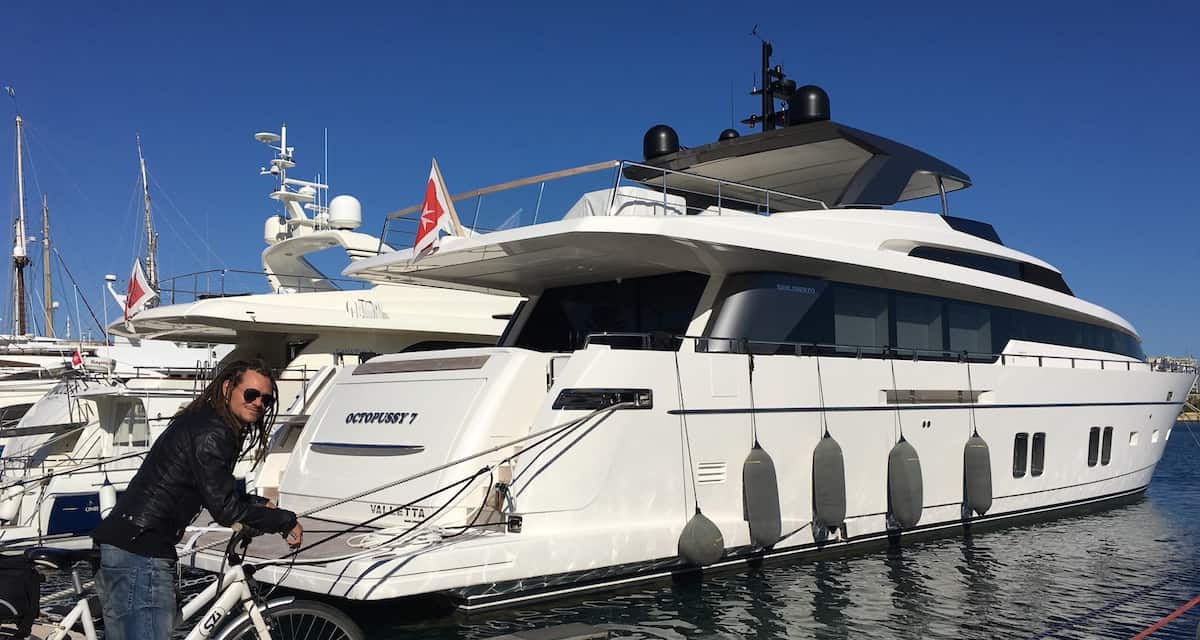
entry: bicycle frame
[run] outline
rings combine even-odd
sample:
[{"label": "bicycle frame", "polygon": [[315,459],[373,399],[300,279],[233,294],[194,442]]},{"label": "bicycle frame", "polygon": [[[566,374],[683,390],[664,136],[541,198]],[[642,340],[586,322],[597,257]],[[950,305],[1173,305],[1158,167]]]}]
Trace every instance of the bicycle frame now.
[{"label": "bicycle frame", "polygon": [[95,640],[96,632],[89,602],[87,597],[83,597],[62,620],[54,630],[47,638],[47,640],[60,640],[66,637],[77,622],[82,622],[85,636],[88,640]]},{"label": "bicycle frame", "polygon": [[251,620],[261,640],[269,640],[270,635],[261,612],[254,601],[253,596],[247,583],[245,573],[240,563],[230,567],[220,579],[212,583],[183,607],[182,616],[183,621],[189,620],[196,616],[204,606],[215,599],[216,601],[187,635],[186,640],[201,640],[209,637],[220,628],[227,615],[240,603]]},{"label": "bicycle frame", "polygon": [[[230,567],[220,579],[213,582],[182,608],[182,621],[192,620],[212,601],[216,601],[186,636],[187,640],[200,640],[209,638],[221,628],[228,615],[234,612],[239,602],[252,622],[261,640],[267,640],[271,637],[261,610],[255,602],[241,563]],[[96,640],[97,636],[88,599],[83,596],[75,606],[56,626],[46,640],[63,640],[77,623],[81,623],[87,640]]]}]

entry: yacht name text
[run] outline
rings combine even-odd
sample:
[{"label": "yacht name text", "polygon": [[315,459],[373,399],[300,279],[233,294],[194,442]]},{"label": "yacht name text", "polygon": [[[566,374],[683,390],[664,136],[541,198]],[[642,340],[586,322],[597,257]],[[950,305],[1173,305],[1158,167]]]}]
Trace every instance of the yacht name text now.
[{"label": "yacht name text", "polygon": [[400,412],[353,412],[346,415],[345,424],[413,424],[416,420],[418,416],[418,412],[411,412],[404,411]]}]

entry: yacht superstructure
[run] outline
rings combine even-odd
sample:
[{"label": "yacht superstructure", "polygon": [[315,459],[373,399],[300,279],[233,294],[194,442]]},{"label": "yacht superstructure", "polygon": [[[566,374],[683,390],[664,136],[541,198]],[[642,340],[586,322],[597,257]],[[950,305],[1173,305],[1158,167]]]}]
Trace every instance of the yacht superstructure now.
[{"label": "yacht superstructure", "polygon": [[[775,557],[798,557],[1095,509],[1135,500],[1145,491],[1195,373],[1151,371],[1134,328],[1116,313],[1075,297],[1059,271],[1043,260],[1003,245],[991,225],[961,218],[881,208],[916,197],[941,196],[971,183],[965,173],[916,149],[829,120],[827,95],[815,87],[788,86],[764,55],[764,78],[792,98],[786,113],[765,108],[757,121],[786,127],[684,150],[669,127],[653,127],[645,138],[646,161],[600,163],[472,192],[454,200],[485,197],[506,203],[498,217],[475,216],[465,237],[447,237],[433,253],[392,252],[354,262],[345,273],[382,282],[428,284],[526,297],[496,347],[382,356],[337,371],[292,449],[279,491],[281,506],[355,529],[300,558],[302,564],[263,570],[258,579],[343,598],[373,600],[440,592],[470,611]],[[532,190],[532,224],[513,224],[511,203],[525,186]],[[548,203],[544,196],[587,181],[570,202]],[[282,550],[263,539],[250,552],[268,558]],[[219,556],[199,554],[196,565],[215,568]],[[397,228],[415,208],[392,214]]]}]

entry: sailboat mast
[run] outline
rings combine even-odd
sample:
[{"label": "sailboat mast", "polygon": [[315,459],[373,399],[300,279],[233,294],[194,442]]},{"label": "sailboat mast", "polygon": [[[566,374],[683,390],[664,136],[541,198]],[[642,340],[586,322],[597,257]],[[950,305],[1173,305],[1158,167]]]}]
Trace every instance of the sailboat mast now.
[{"label": "sailboat mast", "polygon": [[42,254],[43,278],[43,294],[45,329],[45,336],[54,337],[51,270],[50,247],[50,233],[47,196],[43,192],[42,205],[42,223],[43,231]]},{"label": "sailboat mast", "polygon": [[147,241],[146,266],[146,274],[151,288],[157,288],[157,277],[158,273],[156,252],[157,246],[157,235],[154,231],[152,220],[150,195],[149,194],[146,167],[140,144],[140,136],[136,136],[144,199],[144,222]]},{"label": "sailboat mast", "polygon": [[15,314],[14,334],[19,335],[26,335],[27,329],[24,271],[31,261],[27,257],[25,214],[25,200],[23,176],[23,146],[22,142],[23,120],[19,114],[15,117],[16,137],[18,202],[19,217],[15,224],[13,253],[14,285],[13,289]]}]

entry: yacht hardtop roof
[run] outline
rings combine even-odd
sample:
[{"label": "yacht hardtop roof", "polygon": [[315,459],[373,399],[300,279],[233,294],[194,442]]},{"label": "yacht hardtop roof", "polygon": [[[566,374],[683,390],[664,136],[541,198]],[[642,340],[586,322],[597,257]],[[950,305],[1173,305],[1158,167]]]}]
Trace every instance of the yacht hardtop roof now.
[{"label": "yacht hardtop roof", "polygon": [[681,271],[715,274],[777,270],[860,284],[887,282],[887,286],[983,303],[998,304],[1109,325],[1134,334],[1132,326],[1116,314],[1076,297],[996,274],[908,256],[915,246],[945,247],[1034,264],[1053,270],[1052,266],[1032,256],[956,230],[932,213],[846,209],[833,211],[784,213],[767,216],[711,210],[697,215],[588,215],[463,238],[446,237],[436,252],[413,261],[412,249],[357,261],[345,270],[346,275],[382,282],[434,283],[470,290],[532,295],[549,288]]},{"label": "yacht hardtop roof", "polygon": [[512,303],[506,299],[467,295],[449,288],[384,285],[358,290],[285,294],[262,294],[211,298],[147,309],[131,317],[128,328],[122,321],[114,322],[110,329],[115,334],[133,337],[195,341],[236,342],[240,331],[297,335],[311,335],[334,331],[357,331],[377,333],[424,333],[457,332],[466,335],[493,335],[498,332],[493,315],[510,311]]},{"label": "yacht hardtop roof", "polygon": [[[824,120],[719,141],[646,160],[648,167],[630,166],[625,169],[626,177],[657,188],[665,184],[670,191],[755,202],[759,197],[756,190],[741,189],[742,185],[766,189],[818,201],[828,207],[859,205],[884,206],[966,188],[972,183],[966,173],[928,154],[898,142],[835,122]],[[819,203],[777,198],[773,210],[789,210],[822,208]],[[649,167],[687,173],[662,174]],[[718,178],[723,184],[694,177]]]}]

